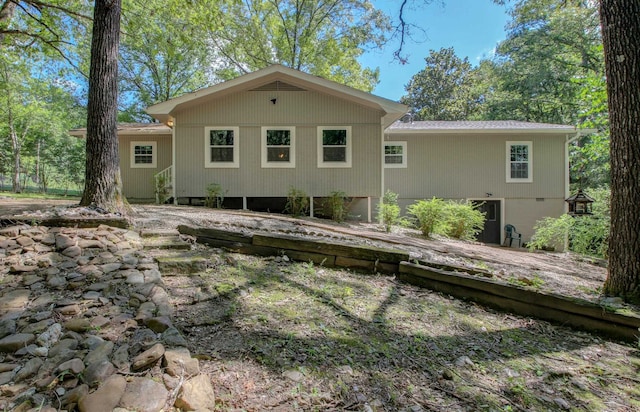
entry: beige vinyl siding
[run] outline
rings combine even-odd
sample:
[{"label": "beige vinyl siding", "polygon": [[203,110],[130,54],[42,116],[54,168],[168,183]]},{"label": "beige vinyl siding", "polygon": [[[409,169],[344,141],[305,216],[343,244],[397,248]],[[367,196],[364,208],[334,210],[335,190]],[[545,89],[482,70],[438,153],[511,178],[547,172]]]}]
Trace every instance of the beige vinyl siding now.
[{"label": "beige vinyl siding", "polygon": [[[119,148],[121,175],[123,183],[123,191],[126,198],[130,201],[148,201],[155,200],[154,185],[154,175],[171,165],[171,135],[140,134],[138,135],[119,135]],[[156,168],[131,168],[131,141],[142,142],[156,142]]]},{"label": "beige vinyl siding", "polygon": [[[495,198],[558,198],[564,196],[565,173],[564,168],[564,136],[554,135],[493,135],[481,134],[457,135],[453,134],[433,135],[398,135],[386,136],[389,141],[407,141],[407,169],[385,169],[385,178],[386,188],[400,194],[400,198],[430,198],[434,196],[444,198],[485,198],[489,192]],[[533,183],[506,183],[506,141],[531,141],[533,157]]]},{"label": "beige vinyl siding", "polygon": [[508,223],[513,224],[522,235],[523,242],[529,242],[534,232],[533,228],[536,222],[541,219],[548,216],[553,217],[557,217],[563,214],[565,205],[564,198],[545,198],[543,201],[534,199],[505,199],[505,220],[504,224]]},{"label": "beige vinyl siding", "polygon": [[[564,195],[566,175],[564,157],[564,135],[504,134],[474,134],[467,135],[445,134],[410,134],[386,136],[385,141],[407,141],[407,168],[385,169],[385,187],[399,194],[399,203],[404,214],[407,206],[418,200],[436,197],[455,200],[491,198],[497,200],[503,199],[504,219],[501,225],[512,224],[522,233],[524,243],[530,240],[535,222],[547,216],[558,217],[564,212]],[[532,141],[533,183],[506,183],[506,141]]]},{"label": "beige vinyl siding", "polygon": [[[177,197],[197,197],[204,196],[206,186],[211,183],[220,183],[229,197],[285,197],[290,187],[303,190],[310,196],[325,196],[335,190],[345,191],[349,196],[378,196],[380,192],[381,127],[380,122],[381,112],[316,92],[264,92],[248,91],[210,101],[175,114],[176,122],[176,163],[179,167],[176,173]],[[317,126],[337,125],[352,126],[352,168],[317,168]],[[205,154],[203,148],[204,128],[217,125],[238,126],[239,169],[204,168]],[[261,168],[261,126],[295,126],[295,148],[296,168]],[[277,101],[275,105],[269,100],[277,96]]]}]

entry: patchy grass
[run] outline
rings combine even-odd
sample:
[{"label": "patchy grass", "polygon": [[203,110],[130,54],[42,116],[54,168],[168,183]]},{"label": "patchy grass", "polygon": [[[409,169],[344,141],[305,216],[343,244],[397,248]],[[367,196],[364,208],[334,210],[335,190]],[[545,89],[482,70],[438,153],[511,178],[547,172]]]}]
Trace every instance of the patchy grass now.
[{"label": "patchy grass", "polygon": [[491,311],[479,306],[398,282],[393,276],[368,275],[324,268],[320,266],[231,254],[220,258],[211,270],[192,277],[164,277],[168,287],[182,294],[173,300],[177,308],[176,322],[189,341],[191,352],[199,358],[204,372],[212,374],[219,402],[216,410],[364,410],[366,404],[373,411],[431,410],[464,411],[578,410],[582,411],[635,410],[640,404],[640,359],[637,347],[612,342],[544,322]]},{"label": "patchy grass", "polygon": [[76,191],[69,191],[69,195],[64,195],[62,191],[58,191],[59,193],[54,192],[50,192],[46,193],[26,191],[27,192],[17,193],[0,191],[0,197],[4,197],[16,199],[40,199],[63,200],[80,200],[80,193]]}]

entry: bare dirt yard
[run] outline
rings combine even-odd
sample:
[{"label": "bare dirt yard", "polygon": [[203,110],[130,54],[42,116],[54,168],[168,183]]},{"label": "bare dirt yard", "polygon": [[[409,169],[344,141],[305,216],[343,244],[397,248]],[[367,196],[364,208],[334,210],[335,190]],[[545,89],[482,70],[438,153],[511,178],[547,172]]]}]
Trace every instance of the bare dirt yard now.
[{"label": "bare dirt yard", "polygon": [[[640,352],[638,344],[621,343],[538,320],[494,311],[475,304],[402,283],[390,275],[366,274],[289,261],[286,257],[266,258],[235,254],[194,244],[191,253],[207,258],[207,269],[195,274],[163,273],[163,279],[175,309],[174,322],[188,341],[191,354],[200,360],[201,369],[211,377],[218,401],[209,409],[224,411],[548,411],[640,411]],[[352,223],[337,224],[322,220],[188,207],[135,205],[133,219],[136,229],[167,229],[182,224],[220,228],[243,232],[266,232],[407,250],[413,258],[484,270],[504,282],[599,301],[599,289],[606,275],[602,263],[566,253],[535,252],[442,239],[422,240],[415,231],[404,229],[386,235],[376,224]],[[52,213],[62,205],[43,205]],[[4,199],[0,199],[0,216],[3,212]]]}]

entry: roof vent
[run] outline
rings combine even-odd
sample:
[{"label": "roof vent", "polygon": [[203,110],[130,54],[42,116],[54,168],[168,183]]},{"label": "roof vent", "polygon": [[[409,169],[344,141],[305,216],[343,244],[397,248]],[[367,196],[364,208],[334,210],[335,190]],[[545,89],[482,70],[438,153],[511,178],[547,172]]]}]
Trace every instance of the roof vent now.
[{"label": "roof vent", "polygon": [[253,91],[305,91],[305,89],[300,88],[296,86],[283,82],[279,81],[276,81],[269,83],[250,90]]}]

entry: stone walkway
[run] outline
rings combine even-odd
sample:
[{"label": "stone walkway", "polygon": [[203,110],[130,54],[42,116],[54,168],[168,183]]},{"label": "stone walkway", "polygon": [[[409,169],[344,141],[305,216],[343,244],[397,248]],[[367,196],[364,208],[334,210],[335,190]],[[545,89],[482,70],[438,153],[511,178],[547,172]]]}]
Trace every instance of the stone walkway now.
[{"label": "stone walkway", "polygon": [[[200,374],[198,360],[191,357],[185,339],[171,322],[172,309],[156,262],[142,251],[145,240],[138,233],[106,226],[90,229],[51,228],[24,225],[0,228],[0,409],[16,411],[134,411],[211,410],[215,402],[210,377]],[[169,242],[149,241],[161,246],[180,244],[174,233],[161,233],[162,237],[171,237]]]}]

